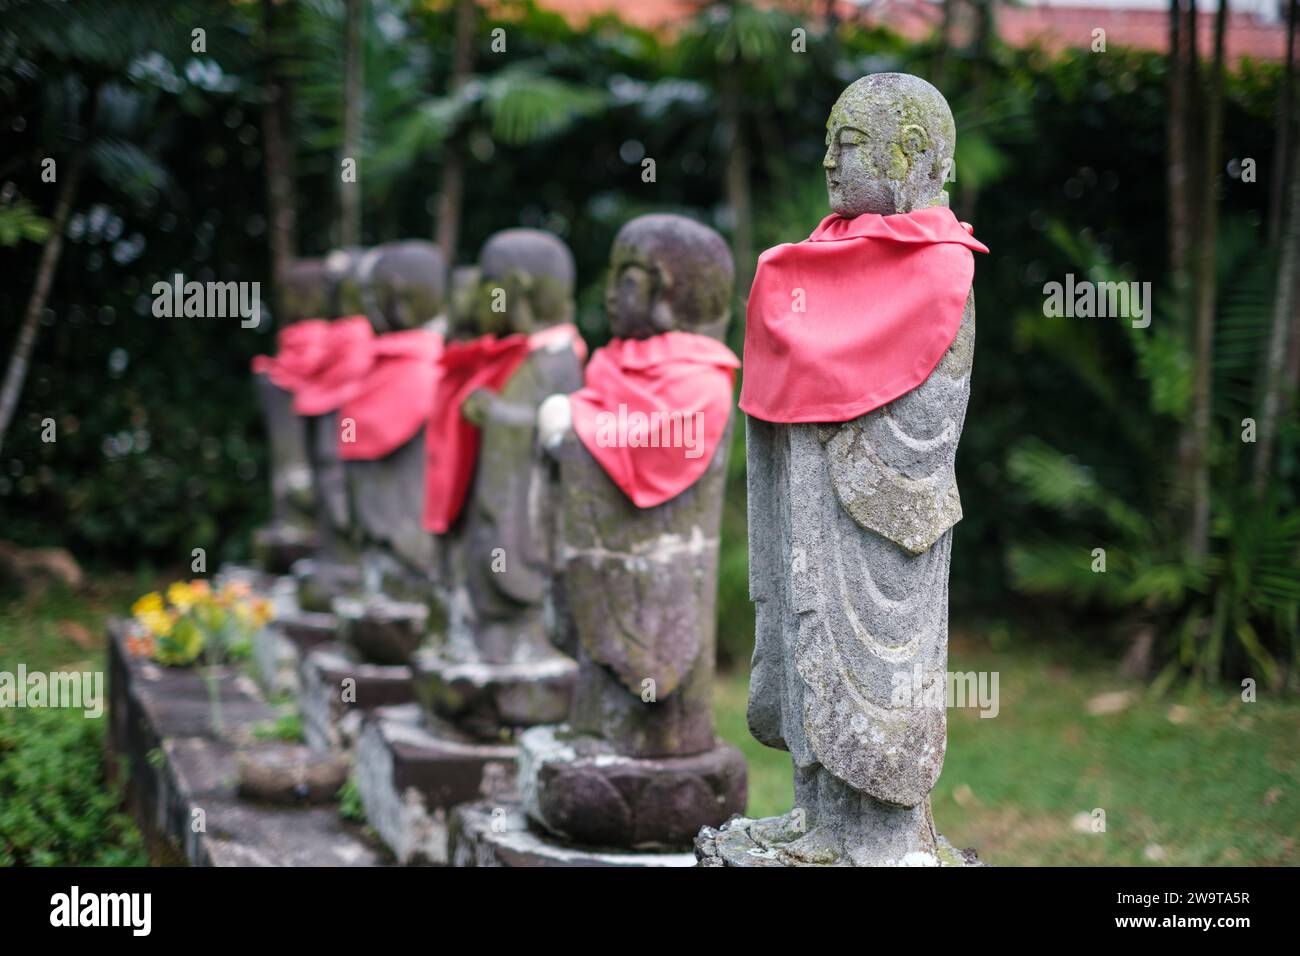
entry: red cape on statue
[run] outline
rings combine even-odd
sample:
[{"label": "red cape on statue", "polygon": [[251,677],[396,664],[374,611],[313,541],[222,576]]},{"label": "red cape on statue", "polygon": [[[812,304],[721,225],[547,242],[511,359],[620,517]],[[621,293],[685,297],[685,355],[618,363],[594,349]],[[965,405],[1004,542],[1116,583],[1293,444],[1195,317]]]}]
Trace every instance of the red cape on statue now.
[{"label": "red cape on statue", "polygon": [[460,514],[472,479],[480,442],[479,429],[461,416],[461,407],[466,398],[479,387],[499,392],[532,350],[570,344],[581,360],[586,356],[585,344],[572,324],[564,324],[550,327],[530,336],[515,334],[503,338],[487,335],[470,341],[448,343],[438,365],[438,379],[426,430],[426,493],[423,520],[424,529],[439,534],[446,533]]},{"label": "red cape on statue", "polygon": [[846,421],[885,405],[923,383],[956,337],[974,273],[973,251],[989,252],[946,207],[932,207],[904,214],[886,216],[866,214],[848,220],[834,214],[825,218],[805,242],[775,246],[761,254],[749,298],[744,353],[745,373],[738,406],[750,416],[776,423]]},{"label": "red cape on statue", "polygon": [[704,336],[672,330],[646,339],[615,339],[594,353],[585,373],[585,387],[570,396],[574,432],[603,469],[637,507],[649,508],[666,502],[690,487],[707,469],[724,434],[731,412],[735,371],[741,363],[724,344]]},{"label": "red cape on statue", "polygon": [[443,336],[420,328],[378,335],[372,342],[373,363],[361,379],[356,393],[338,409],[340,422],[346,424],[351,419],[353,441],[344,441],[348,433],[345,426],[340,428],[339,455],[342,460],[374,460],[390,455],[413,438],[427,422],[432,411],[439,374],[439,361],[444,351]]},{"label": "red cape on statue", "polygon": [[255,357],[252,364],[253,372],[265,372],[273,383],[294,395],[293,409],[297,415],[316,416],[337,410],[357,392],[374,359],[372,344],[375,332],[364,316],[352,316],[335,320],[312,319],[291,324],[277,335],[277,355]]}]

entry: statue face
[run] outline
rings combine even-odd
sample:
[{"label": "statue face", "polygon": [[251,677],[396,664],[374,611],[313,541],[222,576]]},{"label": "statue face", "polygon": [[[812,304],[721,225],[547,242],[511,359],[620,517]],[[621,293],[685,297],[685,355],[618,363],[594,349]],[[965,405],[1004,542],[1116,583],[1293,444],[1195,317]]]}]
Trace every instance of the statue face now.
[{"label": "statue face", "polygon": [[895,74],[876,74],[855,82],[842,93],[827,121],[826,153],[823,161],[831,209],[846,219],[868,213],[887,215],[906,212],[944,202],[943,183],[953,151],[955,132],[950,112],[940,93],[920,78]]},{"label": "statue face", "polygon": [[660,295],[662,280],[658,269],[644,252],[633,246],[616,245],[605,293],[605,306],[612,334],[620,338],[643,338],[670,330],[673,326],[671,307]]},{"label": "statue face", "polygon": [[482,332],[503,335],[514,333],[529,333],[535,331],[537,325],[531,300],[532,277],[522,272],[513,271],[502,277],[484,279],[479,286],[476,304],[477,323]]},{"label": "statue face", "polygon": [[613,244],[605,296],[605,307],[612,334],[620,338],[645,338],[675,329],[722,339],[728,319],[733,272],[730,253],[721,237],[709,228],[684,217],[668,214],[648,214],[629,221],[619,232]]},{"label": "statue face", "polygon": [[876,160],[877,149],[873,148],[867,133],[852,126],[836,124],[833,117],[828,123],[827,150],[823,162],[826,174],[828,197],[832,210],[843,217],[849,218],[866,213],[891,214],[898,212],[889,177]]}]

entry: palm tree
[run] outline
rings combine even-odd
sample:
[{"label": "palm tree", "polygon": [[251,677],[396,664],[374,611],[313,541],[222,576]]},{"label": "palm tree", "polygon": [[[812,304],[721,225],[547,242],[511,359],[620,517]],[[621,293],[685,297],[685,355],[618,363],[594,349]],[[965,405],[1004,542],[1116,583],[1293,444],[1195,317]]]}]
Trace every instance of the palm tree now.
[{"label": "palm tree", "polygon": [[1191,506],[1187,540],[1190,555],[1195,559],[1203,557],[1207,551],[1210,526],[1210,428],[1215,299],[1215,243],[1217,238],[1219,209],[1217,196],[1223,120],[1223,93],[1227,3],[1220,2],[1215,20],[1213,61],[1209,83],[1204,155],[1200,170],[1203,176],[1197,258],[1198,274],[1194,336],[1195,369],[1191,426]]}]

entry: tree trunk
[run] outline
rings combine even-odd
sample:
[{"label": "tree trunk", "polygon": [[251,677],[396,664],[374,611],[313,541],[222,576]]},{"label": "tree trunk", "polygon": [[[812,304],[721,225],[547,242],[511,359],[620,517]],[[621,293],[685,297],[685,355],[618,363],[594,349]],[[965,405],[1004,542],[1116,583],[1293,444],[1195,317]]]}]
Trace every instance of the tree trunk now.
[{"label": "tree trunk", "polygon": [[735,71],[725,71],[722,77],[721,120],[727,143],[727,153],[725,177],[725,196],[733,215],[731,249],[734,262],[736,288],[739,292],[742,303],[747,301],[753,269],[752,203],[750,183],[750,152],[740,106],[740,91]]},{"label": "tree trunk", "polygon": [[1170,46],[1168,61],[1167,177],[1169,211],[1168,226],[1168,250],[1170,269],[1175,289],[1184,289],[1186,285],[1187,246],[1190,233],[1187,218],[1188,195],[1188,137],[1186,107],[1187,98],[1187,72],[1185,66],[1187,36],[1182,23],[1184,15],[1181,0],[1170,0],[1169,28]]},{"label": "tree trunk", "polygon": [[61,254],[65,229],[80,181],[85,160],[86,146],[84,141],[77,145],[69,161],[67,172],[58,196],[48,235],[43,248],[34,285],[14,347],[9,359],[3,383],[0,387],[0,449],[15,414],[38,334],[40,316],[45,306]]},{"label": "tree trunk", "polygon": [[1209,457],[1214,320],[1216,300],[1215,262],[1218,216],[1217,187],[1220,163],[1223,105],[1224,52],[1228,3],[1221,2],[1215,18],[1214,51],[1209,86],[1203,160],[1202,207],[1198,240],[1198,278],[1195,332],[1195,361],[1192,424],[1193,431],[1191,512],[1187,540],[1188,551],[1193,559],[1201,559],[1208,550],[1210,507]]},{"label": "tree trunk", "polygon": [[284,278],[297,252],[296,215],[294,188],[292,137],[285,134],[291,125],[289,82],[280,69],[278,45],[281,35],[277,4],[272,0],[261,0],[261,10],[264,48],[262,125],[265,154],[266,197],[275,312],[278,323],[287,312],[284,296]]},{"label": "tree trunk", "polygon": [[1296,307],[1297,261],[1300,257],[1300,162],[1293,160],[1287,193],[1289,197],[1285,217],[1287,224],[1279,258],[1272,329],[1265,359],[1263,376],[1264,386],[1254,469],[1254,489],[1261,495],[1267,486],[1285,382],[1284,374],[1288,347],[1288,337],[1294,335]]},{"label": "tree trunk", "polygon": [[939,45],[934,62],[932,80],[935,86],[945,92],[947,88],[947,67],[950,49],[952,41],[955,16],[955,8],[958,0],[942,0],[942,15],[941,19]]},{"label": "tree trunk", "polygon": [[[1255,493],[1262,495],[1267,487],[1281,417],[1289,413],[1300,372],[1300,327],[1297,323],[1298,295],[1300,286],[1300,151],[1293,147],[1277,151],[1289,156],[1289,176],[1284,176],[1281,167],[1275,167],[1274,183],[1287,183],[1285,207],[1280,203],[1273,210],[1271,232],[1275,226],[1281,241],[1279,253],[1272,328],[1262,376],[1264,384],[1253,476]],[[1288,64],[1282,93],[1288,107],[1279,115],[1278,142],[1287,135],[1285,131],[1300,119],[1295,98],[1288,94],[1292,79],[1293,57],[1299,2],[1291,4],[1288,17]]]},{"label": "tree trunk", "polygon": [[361,241],[360,162],[362,123],[364,104],[364,76],[363,71],[365,0],[347,0],[346,9],[342,159],[351,159],[357,165],[355,182],[342,181],[340,192],[340,245],[345,248],[359,246]]},{"label": "tree trunk", "polygon": [[[1197,248],[1193,239],[1200,234],[1199,223],[1201,211],[1193,185],[1200,186],[1205,178],[1200,174],[1203,126],[1200,120],[1199,51],[1197,43],[1197,17],[1196,0],[1182,0],[1179,54],[1182,58],[1178,68],[1181,84],[1180,122],[1182,136],[1181,153],[1170,161],[1181,166],[1183,184],[1180,207],[1171,211],[1179,248],[1170,252],[1181,257],[1181,269],[1176,261],[1171,263],[1173,288],[1177,305],[1175,333],[1193,348],[1197,287],[1195,276]],[[1195,459],[1197,448],[1194,413],[1190,411],[1182,417],[1177,443],[1178,464],[1170,503],[1176,520],[1185,522],[1194,497]]]},{"label": "tree trunk", "polygon": [[1270,179],[1269,245],[1276,245],[1280,240],[1286,214],[1284,206],[1287,202],[1286,189],[1287,179],[1283,172],[1292,165],[1289,154],[1291,139],[1295,131],[1293,127],[1294,67],[1297,11],[1300,7],[1300,0],[1293,0],[1288,4],[1287,25],[1287,41],[1284,73],[1280,90],[1277,117],[1277,128]]},{"label": "tree trunk", "polygon": [[[453,136],[446,142],[441,191],[438,203],[436,242],[449,266],[454,265],[459,236],[461,210],[463,199],[466,154],[462,136]],[[476,12],[474,0],[458,0],[456,11],[456,27],[454,56],[450,81],[450,93],[457,94],[472,74]]]}]

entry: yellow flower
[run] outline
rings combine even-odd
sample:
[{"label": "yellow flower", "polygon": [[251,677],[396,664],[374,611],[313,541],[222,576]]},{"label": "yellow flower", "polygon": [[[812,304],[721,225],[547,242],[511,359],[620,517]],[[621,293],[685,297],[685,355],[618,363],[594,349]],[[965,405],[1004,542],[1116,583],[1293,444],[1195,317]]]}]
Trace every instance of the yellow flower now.
[{"label": "yellow flower", "polygon": [[196,597],[191,586],[183,582],[175,582],[167,588],[167,600],[178,610],[183,614],[195,604]]},{"label": "yellow flower", "polygon": [[248,597],[251,593],[251,588],[246,581],[235,580],[228,583],[222,588],[222,596],[228,601],[236,601]]},{"label": "yellow flower", "polygon": [[253,599],[253,614],[255,625],[260,628],[268,623],[273,618],[273,606],[270,600],[263,597]]},{"label": "yellow flower", "polygon": [[150,592],[137,600],[132,607],[132,611],[133,615],[140,616],[148,612],[161,612],[163,609],[163,600],[161,595],[157,592]]},{"label": "yellow flower", "polygon": [[156,637],[165,637],[171,634],[172,628],[175,620],[174,616],[160,609],[147,608],[136,615],[136,619]]}]

